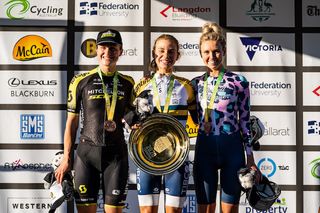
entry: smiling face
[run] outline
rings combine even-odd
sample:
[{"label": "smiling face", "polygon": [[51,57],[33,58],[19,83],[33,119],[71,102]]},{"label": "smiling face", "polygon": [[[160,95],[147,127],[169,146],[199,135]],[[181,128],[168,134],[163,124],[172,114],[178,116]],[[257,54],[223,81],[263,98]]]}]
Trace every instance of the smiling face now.
[{"label": "smiling face", "polygon": [[178,44],[174,41],[171,39],[160,39],[156,42],[155,47],[153,53],[156,65],[157,65],[157,72],[161,73],[162,74],[168,73],[172,73],[173,69],[173,67],[179,56],[178,48]]},{"label": "smiling face", "polygon": [[201,55],[203,62],[207,67],[209,69],[212,71],[219,71],[220,69],[223,65],[223,61],[225,53],[225,49],[224,49],[219,41],[211,40],[205,40],[207,41],[203,41],[200,48],[201,48]]},{"label": "smiling face", "polygon": [[118,60],[122,53],[122,47],[120,44],[108,43],[104,43],[106,44],[98,45],[97,48],[97,52],[98,62],[100,67],[102,71],[107,72],[111,72],[115,71],[116,64]]}]

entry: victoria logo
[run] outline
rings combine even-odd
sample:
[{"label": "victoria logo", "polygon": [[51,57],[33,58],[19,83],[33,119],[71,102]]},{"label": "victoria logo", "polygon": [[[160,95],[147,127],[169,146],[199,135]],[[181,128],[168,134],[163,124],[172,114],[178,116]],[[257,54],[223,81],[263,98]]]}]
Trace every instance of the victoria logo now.
[{"label": "victoria logo", "polygon": [[262,37],[240,37],[240,39],[242,43],[245,47],[246,48],[246,52],[251,62],[253,58],[262,39]]},{"label": "victoria logo", "polygon": [[254,21],[258,21],[260,22],[268,20],[271,16],[275,15],[276,14],[271,12],[273,5],[269,2],[266,1],[268,0],[253,0],[253,1],[250,6],[250,10],[245,13],[250,16],[251,16]]},{"label": "victoria logo", "polygon": [[[8,7],[6,11],[6,15],[11,19],[21,19],[25,18],[22,16],[28,11],[30,7],[30,3],[26,0],[9,0],[5,5],[7,6],[8,4]],[[21,10],[17,13],[19,14],[14,14],[14,12],[17,8]]]}]

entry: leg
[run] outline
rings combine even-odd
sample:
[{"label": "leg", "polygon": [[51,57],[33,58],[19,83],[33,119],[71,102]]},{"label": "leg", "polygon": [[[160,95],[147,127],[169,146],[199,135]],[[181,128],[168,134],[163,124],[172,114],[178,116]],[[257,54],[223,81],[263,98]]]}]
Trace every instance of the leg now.
[{"label": "leg", "polygon": [[76,193],[75,194],[75,199],[77,206],[78,212],[81,213],[94,213],[96,212],[97,204],[96,206],[97,201],[97,197],[99,186],[100,179],[99,175],[99,171],[98,171],[94,168],[85,164],[84,163],[79,156],[76,156],[75,162],[74,166],[75,174],[74,180]]},{"label": "leg", "polygon": [[184,203],[186,199],[188,184],[190,174],[189,167],[189,162],[187,159],[182,166],[175,171],[171,173],[164,176],[165,198],[166,213],[181,213],[183,208]]},{"label": "leg", "polygon": [[119,151],[112,149],[107,150],[105,156],[114,156],[105,164],[103,166],[102,189],[104,197],[104,204],[105,202],[104,208],[105,212],[110,213],[121,213],[124,206],[125,206],[125,202],[127,193],[128,175],[128,169],[129,171],[128,162],[128,157],[127,152],[121,149],[122,147],[117,147]]},{"label": "leg", "polygon": [[238,213],[238,204],[231,204],[223,202],[221,202],[221,207],[222,213]]},{"label": "leg", "polygon": [[220,159],[216,138],[218,137],[211,135],[207,136],[200,133],[197,138],[194,163],[193,172],[194,180],[199,213],[214,213],[216,206],[216,198],[218,183],[218,179],[219,157]]},{"label": "leg", "polygon": [[159,198],[161,187],[162,176],[157,176],[146,173],[143,171],[139,169],[137,169],[136,178],[137,184],[138,196],[140,211],[142,213],[158,213]]}]

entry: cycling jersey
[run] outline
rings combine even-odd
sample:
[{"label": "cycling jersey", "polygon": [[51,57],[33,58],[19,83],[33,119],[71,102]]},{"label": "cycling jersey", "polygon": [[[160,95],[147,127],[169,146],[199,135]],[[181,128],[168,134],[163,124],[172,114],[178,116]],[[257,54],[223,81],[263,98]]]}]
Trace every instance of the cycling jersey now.
[{"label": "cycling jersey", "polygon": [[[153,97],[154,113],[163,112],[168,94],[168,88],[170,88],[170,79],[173,79],[173,86],[170,101],[168,108],[168,113],[179,120],[185,127],[189,111],[189,113],[197,124],[196,103],[194,91],[190,81],[184,78],[173,75],[167,76],[165,75],[161,76],[157,72],[154,76],[155,82],[161,109],[158,109],[157,106],[154,88],[152,83],[152,79],[148,78],[143,79],[135,86],[135,95],[139,95],[142,91],[151,90],[151,94]],[[189,169],[188,162],[185,162],[180,168],[169,174],[163,176],[155,176],[138,169],[137,172],[137,185],[139,202],[140,206],[157,206],[162,185],[165,190],[164,193],[166,194],[165,205],[180,208],[182,208],[186,197],[189,175]]]},{"label": "cycling jersey", "polygon": [[[69,89],[67,109],[69,113],[79,114],[81,109],[82,128],[81,131],[80,141],[86,141],[89,143],[100,146],[124,143],[124,137],[122,125],[123,125],[121,121],[128,107],[132,106],[132,92],[134,84],[134,80],[129,76],[118,73],[118,84],[117,101],[113,120],[116,122],[117,126],[116,130],[112,132],[105,131],[104,126],[106,109],[105,108],[105,99],[101,79],[97,71],[97,68],[96,68],[88,72],[74,76],[70,84]],[[110,97],[110,102],[111,102],[113,86],[113,75],[106,75],[102,72],[103,81],[106,85],[107,91]]]},{"label": "cycling jersey", "polygon": [[[208,117],[212,127],[211,133],[215,135],[226,134],[231,134],[240,131],[242,135],[244,143],[249,146],[251,145],[250,116],[250,103],[249,82],[241,75],[228,71],[224,75],[218,88],[215,99],[213,109]],[[207,100],[203,100],[203,94],[205,79],[205,74],[202,75],[193,79],[192,82],[196,92],[197,107],[200,120],[199,132],[204,131],[203,123],[204,121],[204,109],[207,104],[205,102],[209,103],[214,86],[217,80],[217,78],[209,76],[207,80],[208,88]]]}]

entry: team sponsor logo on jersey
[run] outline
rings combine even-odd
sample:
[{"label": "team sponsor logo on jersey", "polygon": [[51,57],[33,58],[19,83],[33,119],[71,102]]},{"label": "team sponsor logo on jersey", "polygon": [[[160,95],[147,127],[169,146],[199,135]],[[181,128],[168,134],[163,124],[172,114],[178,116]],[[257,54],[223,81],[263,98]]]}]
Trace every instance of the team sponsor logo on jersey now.
[{"label": "team sponsor logo on jersey", "polygon": [[320,96],[320,86],[319,86],[312,91],[316,96]]},{"label": "team sponsor logo on jersey", "polygon": [[319,132],[320,128],[319,130],[320,126],[320,121],[313,120],[309,120],[307,124],[308,126],[308,135],[320,135],[320,130]]},{"label": "team sponsor logo on jersey", "polygon": [[320,158],[317,158],[313,160],[308,164],[312,166],[311,169],[311,174],[314,178],[319,179],[320,179]]},{"label": "team sponsor logo on jersey", "polygon": [[13,58],[20,61],[27,61],[45,57],[52,57],[52,50],[51,46],[47,40],[40,36],[36,35],[29,35],[22,37],[15,45],[13,51]]},{"label": "team sponsor logo on jersey", "polygon": [[252,0],[250,5],[250,9],[248,10],[246,14],[251,17],[254,21],[262,22],[267,20],[271,17],[275,15],[276,14],[272,12],[272,8],[273,6],[270,1],[270,0],[267,3],[267,0]]},{"label": "team sponsor logo on jersey", "polygon": [[207,7],[196,6],[194,7],[176,7],[168,5],[164,8],[164,9],[160,11],[160,13],[163,17],[168,18],[170,17],[171,19],[176,21],[183,20],[183,21],[192,19],[199,16],[202,13],[211,13],[211,8]]},{"label": "team sponsor logo on jersey", "polygon": [[135,10],[139,10],[140,8],[141,7],[137,4],[127,3],[115,3],[109,2],[111,3],[97,2],[92,2],[90,3],[86,1],[84,2],[80,2],[80,15],[91,16],[111,16],[122,17],[126,17],[128,16],[130,11]]},{"label": "team sponsor logo on jersey", "polygon": [[20,117],[20,138],[23,139],[44,139],[45,137],[45,116],[42,114],[21,114]]},{"label": "team sponsor logo on jersey", "polygon": [[251,62],[256,52],[274,52],[283,51],[281,45],[271,44],[260,44],[261,40],[262,42],[262,37],[240,37],[240,39],[243,45],[245,46],[246,52]]},{"label": "team sponsor logo on jersey", "polygon": [[308,16],[320,16],[320,8],[316,5],[308,5],[306,9],[307,9],[306,11]]},{"label": "team sponsor logo on jersey", "polygon": [[60,7],[55,7],[51,5],[43,6],[33,5],[32,6],[28,0],[7,0],[7,3],[4,5],[7,6],[6,14],[9,19],[24,19],[24,18],[28,13],[33,14],[39,17],[55,17],[62,16],[63,14],[64,8]]}]

